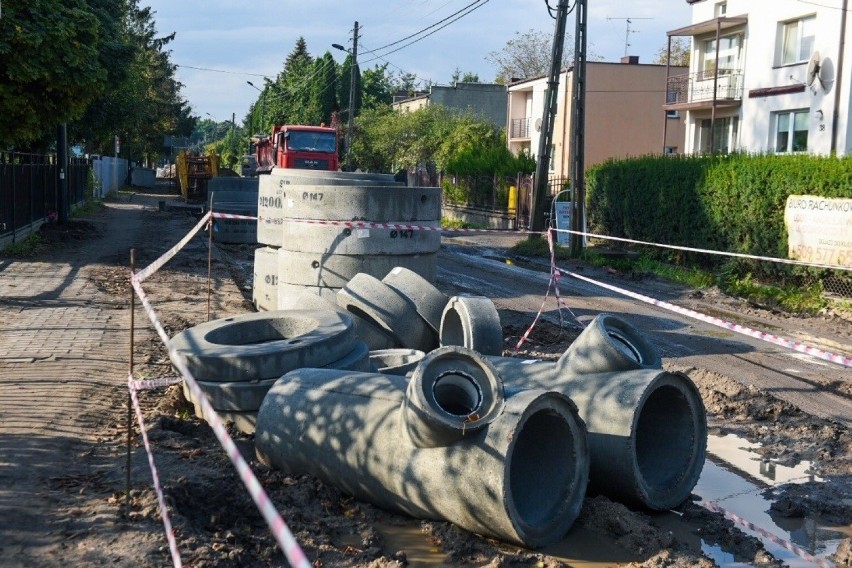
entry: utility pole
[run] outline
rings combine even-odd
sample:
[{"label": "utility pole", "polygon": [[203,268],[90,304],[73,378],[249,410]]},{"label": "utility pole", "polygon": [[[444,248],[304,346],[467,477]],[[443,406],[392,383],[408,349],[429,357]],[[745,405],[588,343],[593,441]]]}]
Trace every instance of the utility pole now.
[{"label": "utility pole", "polygon": [[539,142],[534,195],[532,211],[531,230],[535,232],[540,232],[544,230],[544,200],[548,185],[548,173],[551,156],[554,124],[557,107],[557,99],[565,33],[565,25],[567,17],[569,0],[559,0],[551,57],[551,67],[545,95],[546,98],[541,123],[541,132]]},{"label": "utility pole", "polygon": [[350,74],[349,106],[348,113],[348,123],[345,143],[346,145],[346,169],[351,171],[351,152],[356,98],[355,94],[356,86],[356,77],[358,72],[357,53],[359,24],[355,20],[353,31],[353,45],[351,53]]},{"label": "utility pole", "polygon": [[587,30],[587,0],[576,0],[575,8],[576,12],[576,20],[574,66],[572,76],[572,94],[571,117],[572,134],[570,149],[572,160],[572,211],[571,224],[573,232],[570,236],[570,250],[571,256],[576,258],[581,254],[583,246],[583,236],[576,233],[584,231],[585,207],[585,173],[584,169],[585,123],[586,66]]},{"label": "utility pole", "polygon": [[607,21],[616,20],[626,20],[625,45],[624,55],[627,56],[630,45],[629,40],[631,33],[638,33],[634,30],[631,30],[631,25],[633,20],[649,20],[654,18],[648,17],[628,17],[624,18],[614,17],[607,17]]}]

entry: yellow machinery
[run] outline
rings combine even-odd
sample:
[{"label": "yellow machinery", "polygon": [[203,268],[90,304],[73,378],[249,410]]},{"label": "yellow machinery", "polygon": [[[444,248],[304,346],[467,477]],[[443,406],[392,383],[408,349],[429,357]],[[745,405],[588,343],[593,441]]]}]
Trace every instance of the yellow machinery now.
[{"label": "yellow machinery", "polygon": [[218,176],[220,155],[212,153],[202,156],[196,156],[181,150],[176,159],[176,167],[182,196],[186,202],[191,199],[205,199],[207,192],[207,181],[213,177]]}]

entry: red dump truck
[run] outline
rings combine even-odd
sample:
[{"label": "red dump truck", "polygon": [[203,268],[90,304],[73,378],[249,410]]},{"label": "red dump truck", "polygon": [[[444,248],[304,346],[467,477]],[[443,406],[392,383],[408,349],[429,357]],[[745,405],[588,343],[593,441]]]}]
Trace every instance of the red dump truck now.
[{"label": "red dump truck", "polygon": [[255,153],[257,164],[256,173],[261,174],[269,173],[273,167],[322,170],[338,170],[339,166],[337,132],[334,128],[296,125],[273,126],[272,135],[255,138]]}]

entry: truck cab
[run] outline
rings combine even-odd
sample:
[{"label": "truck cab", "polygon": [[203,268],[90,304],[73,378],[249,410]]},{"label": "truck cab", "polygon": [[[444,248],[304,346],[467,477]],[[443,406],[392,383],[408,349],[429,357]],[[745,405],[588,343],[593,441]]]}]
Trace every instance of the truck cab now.
[{"label": "truck cab", "polygon": [[339,166],[337,132],[333,128],[309,126],[284,125],[274,127],[270,136],[256,139],[257,174],[269,173],[273,167],[322,170],[337,170]]}]

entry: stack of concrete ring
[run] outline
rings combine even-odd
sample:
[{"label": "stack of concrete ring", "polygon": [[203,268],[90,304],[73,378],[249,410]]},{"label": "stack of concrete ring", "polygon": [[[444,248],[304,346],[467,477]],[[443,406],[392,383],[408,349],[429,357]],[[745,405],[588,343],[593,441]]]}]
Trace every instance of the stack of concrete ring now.
[{"label": "stack of concrete ring", "polygon": [[276,310],[297,292],[307,290],[319,296],[332,297],[355,275],[362,272],[381,278],[393,267],[403,266],[433,282],[437,276],[436,259],[440,246],[440,232],[430,230],[345,226],[347,222],[381,223],[439,228],[441,213],[441,188],[407,187],[387,174],[334,172],[277,168],[259,179],[257,241],[264,246],[255,251],[253,300],[257,310]]}]

